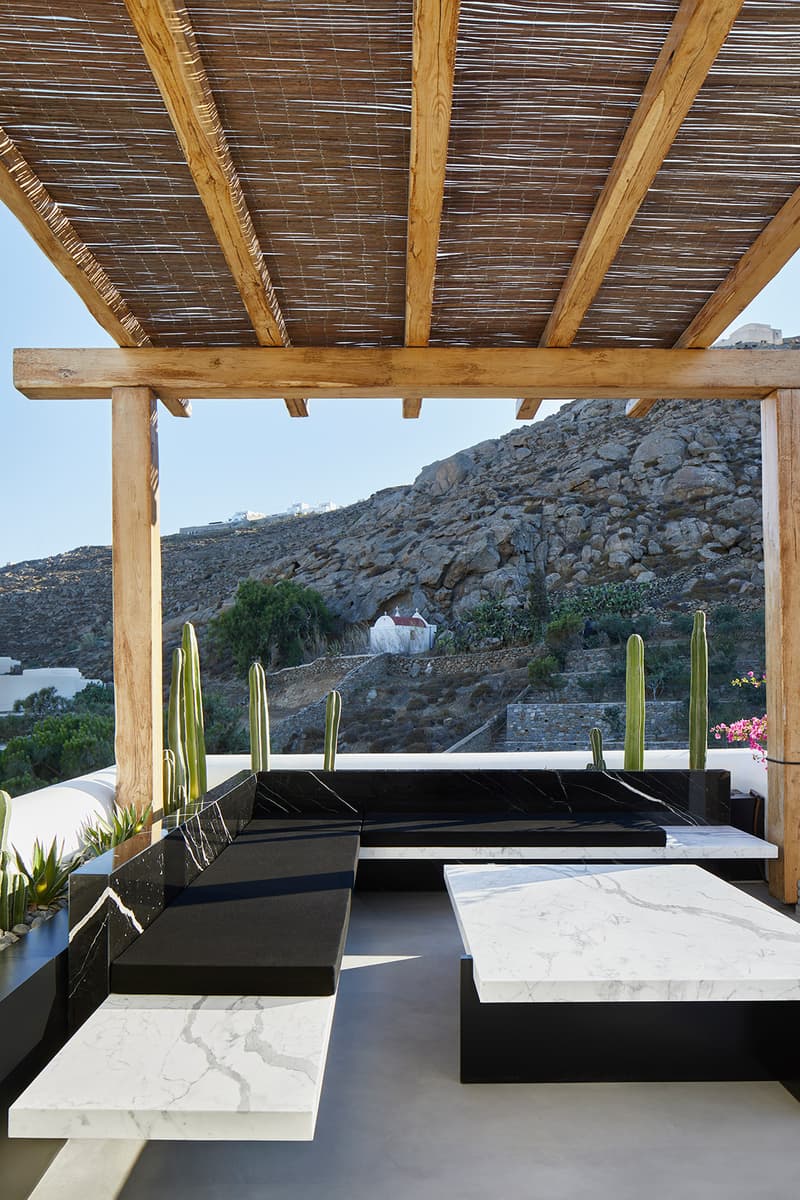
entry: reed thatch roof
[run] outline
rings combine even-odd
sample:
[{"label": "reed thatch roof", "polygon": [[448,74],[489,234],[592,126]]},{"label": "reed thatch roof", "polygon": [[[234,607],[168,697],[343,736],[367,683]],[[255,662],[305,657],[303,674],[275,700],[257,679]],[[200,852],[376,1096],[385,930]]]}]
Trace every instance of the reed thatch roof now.
[{"label": "reed thatch roof", "polygon": [[[129,345],[397,345],[426,343],[406,336],[407,243],[412,117],[413,0],[194,0],[186,7],[159,0],[0,0],[0,158],[6,169],[3,199],[49,224],[127,331]],[[431,345],[569,344],[573,335],[550,337],[545,328],[679,9],[686,39],[717,21],[718,46],[673,140],[659,131],[658,96],[644,141],[665,137],[665,156],[573,338],[576,345],[672,346],[787,202],[790,232],[767,267],[773,275],[800,240],[800,3],[717,0],[482,0],[416,1],[420,53],[438,39],[440,73],[431,86],[430,61],[416,78],[419,129],[438,120],[447,137],[447,19],[458,21],[449,133],[429,334]],[[165,105],[164,90],[182,86],[153,76],[162,18],[192,61],[193,78],[172,104],[212,108],[212,148],[232,185],[233,207],[243,219],[243,256],[264,286],[265,329],[242,300],[243,288],[202,191],[207,164],[175,136],[182,119]],[[421,158],[416,179],[437,222],[436,169]],[[705,53],[688,47],[686,71]]]}]

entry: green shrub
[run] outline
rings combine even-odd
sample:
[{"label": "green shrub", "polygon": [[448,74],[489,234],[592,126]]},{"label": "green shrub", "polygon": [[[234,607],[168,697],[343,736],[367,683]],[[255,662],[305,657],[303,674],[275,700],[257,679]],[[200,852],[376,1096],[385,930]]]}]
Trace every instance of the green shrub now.
[{"label": "green shrub", "polygon": [[545,687],[552,691],[564,686],[564,682],[558,674],[560,666],[559,661],[555,655],[551,654],[537,657],[531,660],[528,664],[527,670],[529,683],[534,687]]},{"label": "green shrub", "polygon": [[237,670],[245,676],[252,661],[260,661],[266,666],[292,666],[303,661],[306,650],[333,631],[334,621],[321,595],[313,589],[302,586],[290,580],[282,580],[273,585],[248,578],[239,584],[233,606],[211,622],[211,636],[218,650],[232,655]]},{"label": "green shrub", "polygon": [[20,794],[20,781],[26,782],[32,778],[39,787],[65,780],[109,765],[114,759],[114,718],[110,715],[72,712],[45,717],[37,723],[29,734],[12,738],[0,755],[0,778],[5,789],[14,794]]},{"label": "green shrub", "polygon": [[577,614],[565,613],[549,621],[545,633],[545,644],[552,651],[562,668],[565,664],[569,651],[576,648],[580,645],[582,632],[585,621],[583,617]]}]

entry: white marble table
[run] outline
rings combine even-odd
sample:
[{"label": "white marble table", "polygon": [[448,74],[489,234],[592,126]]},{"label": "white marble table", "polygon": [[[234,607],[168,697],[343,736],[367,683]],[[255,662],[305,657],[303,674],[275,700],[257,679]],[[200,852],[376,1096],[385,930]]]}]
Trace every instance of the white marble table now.
[{"label": "white marble table", "polygon": [[540,847],[498,846],[431,846],[361,847],[359,861],[399,860],[464,861],[512,861],[516,860],[559,861],[649,861],[762,860],[778,858],[778,848],[773,844],[730,826],[663,826],[667,836],[666,846],[544,846]]},{"label": "white marble table", "polygon": [[309,1140],[313,1139],[336,997],[240,997],[132,996],[111,994],[14,1103],[9,1113],[9,1133],[13,1137],[113,1139],[152,1139]]},{"label": "white marble table", "polygon": [[634,865],[581,865],[524,865],[446,866],[445,879],[466,951],[472,958],[474,983],[482,1003],[701,1001],[800,1001],[800,924],[697,866],[684,864]]}]

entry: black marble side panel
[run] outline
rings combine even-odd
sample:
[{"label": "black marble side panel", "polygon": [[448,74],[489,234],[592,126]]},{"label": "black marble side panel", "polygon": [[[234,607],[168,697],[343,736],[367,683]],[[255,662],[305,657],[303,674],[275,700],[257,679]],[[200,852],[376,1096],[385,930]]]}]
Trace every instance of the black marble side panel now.
[{"label": "black marble side panel", "polygon": [[481,1004],[474,985],[472,959],[465,955],[461,961],[460,1000],[460,1078],[462,1083],[686,1081],[729,1080],[781,1080],[794,1093],[800,1074],[800,1045],[796,1036],[800,1015],[800,1002],[747,1002],[539,1003]]},{"label": "black marble side panel", "polygon": [[652,770],[640,772],[569,770],[565,771],[463,770],[454,765],[453,769],[434,770],[334,771],[271,771],[258,774],[255,811],[258,816],[378,815],[392,813],[429,813],[534,814],[565,817],[583,813],[645,812],[664,824],[699,823],[727,823],[730,809],[730,774],[726,771]]},{"label": "black marble side panel", "polygon": [[69,1026],[74,1031],[108,995],[110,963],[156,919],[168,904],[210,864],[252,818],[256,776],[243,771],[205,795],[189,811],[177,815],[83,865],[70,876],[69,905]]},{"label": "black marble side panel", "polygon": [[68,919],[65,909],[40,926],[31,930],[24,938],[0,954],[0,1083],[15,1070],[30,1056],[36,1054],[43,1043],[51,1047],[66,1035],[66,990]]}]

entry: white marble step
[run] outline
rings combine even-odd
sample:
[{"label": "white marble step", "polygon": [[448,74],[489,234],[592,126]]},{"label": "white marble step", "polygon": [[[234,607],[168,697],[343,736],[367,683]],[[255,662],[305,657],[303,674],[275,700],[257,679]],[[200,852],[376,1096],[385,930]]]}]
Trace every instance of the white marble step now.
[{"label": "white marble step", "polygon": [[481,1002],[800,1001],[800,924],[695,865],[489,865],[445,867],[446,881],[466,951],[473,957],[473,977]]},{"label": "white marble step", "polygon": [[9,1134],[14,1137],[111,1139],[276,1140],[313,1140],[336,997],[234,997],[110,995],[14,1103],[9,1112]]},{"label": "white marble step", "polygon": [[362,847],[358,858],[363,861],[408,859],[450,861],[502,861],[525,860],[574,862],[578,860],[590,861],[627,860],[645,861],[756,860],[774,859],[778,857],[778,848],[773,844],[730,826],[663,826],[667,836],[666,846],[549,846],[538,847],[498,846],[434,846]]}]

